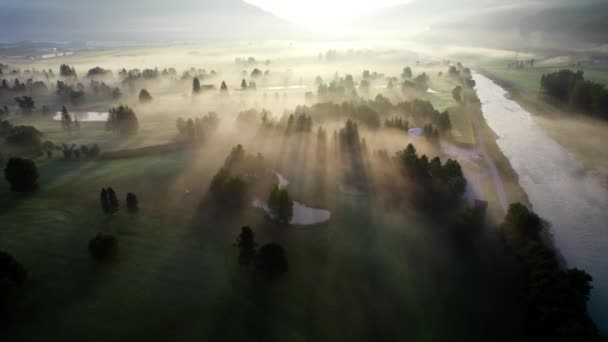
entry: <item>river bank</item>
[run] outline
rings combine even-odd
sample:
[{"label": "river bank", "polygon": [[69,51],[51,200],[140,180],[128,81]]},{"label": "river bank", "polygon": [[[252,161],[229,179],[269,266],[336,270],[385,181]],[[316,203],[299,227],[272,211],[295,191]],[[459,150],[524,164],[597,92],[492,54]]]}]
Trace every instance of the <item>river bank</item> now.
[{"label": "river bank", "polygon": [[482,111],[488,125],[499,137],[496,143],[519,177],[519,182],[526,192],[535,211],[551,223],[550,233],[558,250],[567,262],[567,266],[585,269],[594,277],[594,289],[591,294],[590,311],[599,328],[605,332],[608,325],[608,318],[601,314],[608,309],[608,264],[604,256],[604,252],[608,246],[608,230],[604,222],[608,222],[608,193],[601,186],[597,178],[589,174],[581,174],[582,164],[545,130],[530,113],[509,97],[507,91],[491,80],[480,74],[474,74],[477,92],[481,103]]},{"label": "river bank", "polygon": [[[501,222],[510,203],[519,202],[530,205],[527,195],[519,183],[518,175],[513,169],[509,161],[502,152],[496,142],[498,136],[488,125],[481,109],[481,104],[475,90],[467,90],[465,94],[466,98],[465,106],[467,114],[471,116],[474,133],[477,141],[475,146],[467,149],[469,155],[473,155],[473,158],[464,158],[468,163],[463,164],[465,175],[475,190],[475,196],[488,202],[490,218],[497,224]],[[470,168],[469,164],[476,165]],[[456,157],[462,161],[461,156]],[[449,152],[444,149],[444,153]]]},{"label": "river bank", "polygon": [[480,73],[507,91],[508,97],[519,104],[528,112],[532,114],[535,121],[556,141],[579,161],[583,165],[581,175],[591,174],[599,178],[603,187],[608,190],[608,147],[605,147],[605,141],[608,141],[608,123],[576,113],[570,112],[547,99],[528,92],[525,88],[514,83],[503,79],[488,69],[479,69]]}]

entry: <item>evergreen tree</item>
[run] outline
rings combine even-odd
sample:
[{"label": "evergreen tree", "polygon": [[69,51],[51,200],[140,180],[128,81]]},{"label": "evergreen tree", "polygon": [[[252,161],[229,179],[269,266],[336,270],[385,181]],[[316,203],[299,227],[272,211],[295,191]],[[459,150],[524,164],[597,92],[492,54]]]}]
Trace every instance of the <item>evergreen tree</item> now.
[{"label": "evergreen tree", "polygon": [[222,93],[226,93],[228,92],[228,88],[225,82],[226,81],[222,81],[221,87],[220,88],[220,92]]},{"label": "evergreen tree", "polygon": [[247,226],[243,226],[240,234],[236,241],[235,245],[239,248],[239,255],[238,259],[241,266],[247,266],[251,264],[254,260],[256,252],[257,243],[255,241],[255,235],[251,228]]},{"label": "evergreen tree", "polygon": [[247,80],[243,79],[241,85],[242,90],[247,90],[248,86],[246,81]]},{"label": "evergreen tree", "polygon": [[152,96],[151,95],[146,89],[143,89],[140,91],[139,98],[140,103],[147,103],[153,100]]},{"label": "evergreen tree", "polygon": [[127,193],[126,200],[126,204],[127,208],[130,213],[136,213],[139,209],[138,205],[138,201],[137,196],[133,193]]},{"label": "evergreen tree", "polygon": [[114,190],[110,187],[107,189],[109,208],[111,213],[118,211],[119,207],[119,201]]},{"label": "evergreen tree", "polygon": [[293,214],[293,202],[289,195],[287,189],[281,188],[277,185],[276,185],[271,192],[268,201],[268,205],[272,213],[275,217],[278,222],[286,224],[290,222],[292,218]]},{"label": "evergreen tree", "polygon": [[109,201],[108,194],[107,190],[104,188],[102,188],[100,195],[100,201],[103,212],[107,214],[110,213],[110,205]]},{"label": "evergreen tree", "polygon": [[72,128],[72,120],[70,115],[66,107],[62,105],[61,120],[61,124],[64,131],[71,132]]},{"label": "evergreen tree", "polygon": [[200,81],[199,81],[198,77],[195,77],[193,81],[193,93],[196,94],[200,93],[201,89]]}]

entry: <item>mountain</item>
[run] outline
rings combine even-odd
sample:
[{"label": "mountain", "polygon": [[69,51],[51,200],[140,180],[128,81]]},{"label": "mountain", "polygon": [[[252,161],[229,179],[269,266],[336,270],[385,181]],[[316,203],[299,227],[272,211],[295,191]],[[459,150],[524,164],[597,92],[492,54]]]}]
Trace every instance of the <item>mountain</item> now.
[{"label": "mountain", "polygon": [[559,47],[570,43],[581,44],[608,44],[608,2],[603,0],[579,0],[575,1],[555,0],[519,0],[506,2],[498,0],[463,0],[459,1],[427,0],[415,0],[409,3],[370,13],[358,21],[358,25],[380,30],[385,33],[435,43],[465,44],[494,47],[512,47],[516,45]]},{"label": "mountain", "polygon": [[34,40],[39,41],[65,41],[84,40],[152,42],[177,41],[238,40],[261,39],[288,39],[300,35],[299,30],[285,21],[252,5],[239,0],[174,0],[170,1],[152,0],[114,0],[92,1],[60,0],[51,1],[43,0],[4,0],[0,14],[0,41]]}]

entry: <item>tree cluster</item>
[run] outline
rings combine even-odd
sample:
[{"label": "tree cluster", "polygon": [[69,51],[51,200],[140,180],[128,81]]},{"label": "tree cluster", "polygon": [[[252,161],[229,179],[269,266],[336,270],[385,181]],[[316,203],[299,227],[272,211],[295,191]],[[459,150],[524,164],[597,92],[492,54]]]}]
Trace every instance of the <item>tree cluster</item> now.
[{"label": "tree cluster", "polygon": [[118,211],[120,206],[119,201],[115,192],[111,186],[107,188],[102,188],[100,195],[100,202],[102,210],[105,214],[112,214]]},{"label": "tree cluster", "polygon": [[311,116],[309,116],[303,113],[299,114],[298,113],[294,114],[291,114],[288,119],[285,131],[286,136],[292,133],[301,133],[299,132],[310,133],[312,130],[312,120]]},{"label": "tree cluster", "polygon": [[27,115],[31,114],[35,108],[35,102],[32,97],[28,96],[24,96],[20,97],[16,97],[15,100],[22,114]]},{"label": "tree cluster", "polygon": [[139,127],[139,123],[135,113],[132,109],[125,105],[121,105],[115,108],[114,107],[109,110],[108,120],[106,124],[106,130],[112,131],[121,135],[128,135],[136,133]]},{"label": "tree cluster", "polygon": [[439,142],[440,134],[437,128],[435,126],[434,128],[432,124],[425,124],[423,128],[424,135],[427,140],[431,143],[434,144],[438,144]]},{"label": "tree cluster", "polygon": [[528,335],[532,341],[598,341],[598,330],[587,313],[586,306],[592,286],[592,277],[584,271],[579,269],[563,269],[560,264],[558,255],[552,245],[548,245],[547,240],[543,235],[545,231],[544,222],[538,215],[519,202],[511,205],[500,228],[505,244],[516,257],[522,269],[522,273],[527,311],[524,318]]},{"label": "tree cluster", "polygon": [[560,70],[560,71],[543,75],[541,79],[541,87],[544,93],[564,104],[568,104],[574,108],[581,111],[586,114],[604,119],[608,119],[608,91],[604,85],[593,81],[585,80],[583,71]]},{"label": "tree cluster", "polygon": [[408,131],[409,129],[409,122],[400,117],[395,117],[393,118],[386,118],[385,121],[385,127],[392,128],[396,128],[401,130]]},{"label": "tree cluster", "polygon": [[271,279],[275,279],[281,276],[287,272],[289,268],[288,262],[284,248],[280,245],[276,243],[269,243],[264,245],[257,251],[258,244],[255,240],[255,235],[253,231],[250,227],[245,226],[241,228],[241,232],[236,240],[235,245],[239,250],[239,255],[238,260],[241,267],[247,267],[253,264],[258,272],[264,276]]},{"label": "tree cluster", "polygon": [[180,135],[191,142],[204,142],[206,138],[215,132],[219,126],[220,120],[218,116],[215,112],[209,112],[206,116],[192,119],[191,117],[186,120],[180,117],[176,120],[176,127]]},{"label": "tree cluster", "polygon": [[48,158],[51,158],[53,150],[56,150],[62,153],[64,160],[78,160],[82,158],[86,158],[93,159],[99,156],[100,152],[100,147],[96,144],[94,144],[90,147],[86,145],[82,145],[79,147],[75,144],[69,145],[64,143],[56,145],[50,141],[45,141],[42,146],[44,152],[46,152]]},{"label": "tree cluster", "polygon": [[85,87],[82,83],[78,83],[75,87],[73,85],[66,83],[62,81],[57,81],[56,86],[56,92],[58,96],[62,100],[67,100],[74,105],[79,105],[83,103],[85,99]]},{"label": "tree cluster", "polygon": [[75,69],[75,68],[68,66],[70,65],[65,64],[61,64],[60,68],[59,73],[62,78],[70,78],[77,79],[77,75]]},{"label": "tree cluster", "polygon": [[467,183],[459,163],[455,160],[450,159],[443,165],[438,156],[429,161],[426,155],[419,156],[414,146],[410,143],[405,150],[398,152],[394,159],[404,176],[415,182],[415,184],[421,187],[420,196],[425,197],[429,201],[423,201],[420,203],[433,203],[437,204],[450,203],[460,200],[465,192]]},{"label": "tree cluster", "polygon": [[[100,195],[100,202],[102,210],[105,214],[112,214],[118,211],[120,207],[120,203],[115,192],[111,186],[107,188],[102,188]],[[129,213],[135,213],[139,211],[139,202],[137,197],[134,193],[128,192],[126,196],[126,206]]]}]

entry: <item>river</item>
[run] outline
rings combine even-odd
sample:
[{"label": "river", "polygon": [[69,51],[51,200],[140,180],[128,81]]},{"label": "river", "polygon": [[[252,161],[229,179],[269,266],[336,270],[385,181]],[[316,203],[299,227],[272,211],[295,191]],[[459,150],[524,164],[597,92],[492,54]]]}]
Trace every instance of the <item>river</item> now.
[{"label": "river", "polygon": [[507,92],[488,78],[476,73],[472,76],[476,83],[476,90],[482,105],[483,115],[490,128],[498,135],[497,144],[509,161],[519,178],[519,183],[526,192],[535,211],[551,223],[551,231],[556,245],[569,267],[583,268],[593,276],[593,287],[589,307],[591,315],[602,332],[608,332],[608,271],[608,192],[596,177],[584,172],[583,165],[537,124],[530,114],[514,101],[507,98]]}]

